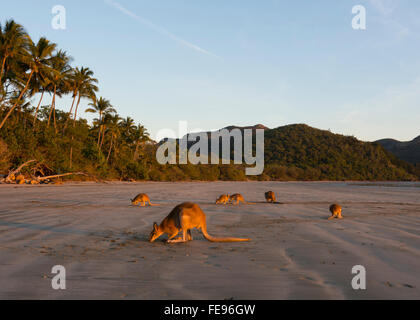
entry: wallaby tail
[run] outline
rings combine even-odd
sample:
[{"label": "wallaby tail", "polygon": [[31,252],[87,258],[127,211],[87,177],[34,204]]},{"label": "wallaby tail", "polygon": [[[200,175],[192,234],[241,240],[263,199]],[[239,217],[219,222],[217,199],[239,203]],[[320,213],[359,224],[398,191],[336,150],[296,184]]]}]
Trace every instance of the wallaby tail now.
[{"label": "wallaby tail", "polygon": [[245,204],[252,204],[253,205],[258,203],[252,202],[247,202],[246,200]]},{"label": "wallaby tail", "polygon": [[152,204],[150,201],[149,204],[151,206],[160,206],[160,204]]},{"label": "wallaby tail", "polygon": [[208,241],[213,242],[244,242],[251,241],[251,239],[237,238],[232,237],[218,238],[210,236],[207,232],[206,226],[203,226],[201,229],[204,236]]}]

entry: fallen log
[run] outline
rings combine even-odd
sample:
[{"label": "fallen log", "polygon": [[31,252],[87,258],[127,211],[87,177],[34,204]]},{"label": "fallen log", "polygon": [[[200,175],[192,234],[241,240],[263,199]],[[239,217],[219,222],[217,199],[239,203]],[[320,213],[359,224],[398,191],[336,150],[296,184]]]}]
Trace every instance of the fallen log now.
[{"label": "fallen log", "polygon": [[83,173],[80,172],[76,173],[70,173],[55,175],[43,177],[36,177],[36,180],[41,181],[47,180],[50,179],[58,178],[67,176],[76,175],[81,175],[88,176],[90,175]]},{"label": "fallen log", "polygon": [[2,182],[8,182],[8,183],[12,182],[16,180],[15,178],[16,174],[20,173],[20,172],[23,168],[31,163],[38,161],[36,160],[31,160],[29,161],[28,161],[19,166],[17,169],[10,171],[8,175],[4,178],[0,180]]}]

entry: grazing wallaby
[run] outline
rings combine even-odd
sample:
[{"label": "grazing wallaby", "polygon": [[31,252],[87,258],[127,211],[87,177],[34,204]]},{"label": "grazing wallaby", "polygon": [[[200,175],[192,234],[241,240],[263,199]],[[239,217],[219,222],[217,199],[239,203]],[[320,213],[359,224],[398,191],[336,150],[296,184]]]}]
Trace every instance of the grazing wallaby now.
[{"label": "grazing wallaby", "polygon": [[221,195],[216,201],[216,204],[222,204],[226,205],[229,202],[230,198],[228,194],[223,194],[225,195]]},{"label": "grazing wallaby", "polygon": [[132,205],[136,205],[140,204],[140,206],[145,207],[147,202],[151,206],[160,206],[156,204],[152,204],[148,195],[143,193],[138,194],[135,198],[131,200]]},{"label": "grazing wallaby", "polygon": [[[167,243],[180,243],[192,240],[191,229],[195,228],[200,229],[207,240],[213,242],[237,242],[250,241],[251,239],[234,238],[230,237],[224,238],[217,238],[210,236],[207,232],[206,216],[199,206],[196,204],[187,202],[176,206],[162,222],[159,226],[155,222],[148,241],[153,242],[165,233],[168,234],[168,238]],[[175,240],[174,238],[182,231],[182,236]]]},{"label": "grazing wallaby", "polygon": [[229,199],[234,205],[236,200],[236,205],[239,205],[240,202],[243,202],[245,204],[256,204],[254,203],[245,201],[244,197],[240,194],[235,194],[231,196],[230,195]]},{"label": "grazing wallaby", "polygon": [[276,201],[275,193],[271,191],[269,191],[265,193],[265,198],[268,203],[275,203]]},{"label": "grazing wallaby", "polygon": [[342,219],[342,208],[341,206],[337,204],[334,204],[330,206],[330,211],[332,215],[328,220],[331,220],[335,218]]}]

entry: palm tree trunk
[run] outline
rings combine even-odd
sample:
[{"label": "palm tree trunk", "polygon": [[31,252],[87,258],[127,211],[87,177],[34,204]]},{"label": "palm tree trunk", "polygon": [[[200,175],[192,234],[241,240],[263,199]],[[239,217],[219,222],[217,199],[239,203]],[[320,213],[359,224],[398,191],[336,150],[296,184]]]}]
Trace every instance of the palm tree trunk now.
[{"label": "palm tree trunk", "polygon": [[29,83],[31,79],[34,72],[33,69],[30,74],[27,82],[24,89],[23,89],[14,105],[13,106],[8,112],[5,117],[0,124],[0,129],[3,127],[6,121],[9,117],[13,111],[16,107],[23,95],[26,91],[29,85]]},{"label": "palm tree trunk", "polygon": [[110,146],[108,153],[107,159],[106,161],[108,164],[110,156],[113,144],[113,135],[111,135],[111,139]]},{"label": "palm tree trunk", "polygon": [[99,148],[100,139],[102,128],[102,115],[100,112],[99,117],[99,129],[98,136],[97,145]]},{"label": "palm tree trunk", "polygon": [[50,125],[50,123],[52,112],[55,106],[56,89],[56,85],[54,85],[54,89],[52,102],[51,104],[49,116],[48,123],[48,128]]},{"label": "palm tree trunk", "polygon": [[97,143],[97,147],[99,148],[100,141],[102,130],[102,125],[99,126],[98,136]]},{"label": "palm tree trunk", "polygon": [[3,59],[2,64],[0,75],[0,84],[3,84],[2,77],[3,79],[3,74],[5,67],[5,63],[7,58],[6,55]]},{"label": "palm tree trunk", "polygon": [[74,94],[73,100],[70,111],[68,115],[69,115],[67,119],[66,120],[63,130],[63,134],[64,133],[68,125],[68,122],[71,117],[71,116],[73,109],[74,105],[77,95],[77,91],[75,91]]},{"label": "palm tree trunk", "polygon": [[44,93],[45,92],[43,89],[41,96],[41,97],[37,106],[34,117],[33,124],[33,130],[35,130],[35,126],[37,118],[38,113],[42,99],[43,99]]},{"label": "palm tree trunk", "polygon": [[104,141],[105,134],[106,128],[106,126],[103,126],[102,133],[102,138],[99,148],[101,151]]},{"label": "palm tree trunk", "polygon": [[74,115],[73,123],[73,127],[75,127],[76,123],[77,114],[78,110],[79,102],[80,104],[81,97],[80,92],[78,98],[78,99],[75,110]]},{"label": "palm tree trunk", "polygon": [[[77,126],[76,125],[76,120],[78,108],[81,98],[81,96],[79,92],[78,100],[76,105],[75,114],[74,112],[73,127]],[[70,157],[70,160],[69,164],[71,170],[72,167],[72,163],[73,147],[73,142],[74,138],[73,133],[71,139]]]}]

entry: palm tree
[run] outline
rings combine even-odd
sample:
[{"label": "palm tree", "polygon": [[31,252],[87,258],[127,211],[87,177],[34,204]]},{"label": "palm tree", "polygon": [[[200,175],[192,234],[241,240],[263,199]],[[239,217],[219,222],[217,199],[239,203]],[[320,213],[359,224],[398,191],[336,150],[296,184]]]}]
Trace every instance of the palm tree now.
[{"label": "palm tree", "polygon": [[[49,61],[53,52],[56,48],[56,44],[51,43],[50,41],[43,37],[39,39],[37,44],[35,45],[29,37],[28,52],[22,58],[22,60],[27,67],[29,72],[24,74],[22,81],[25,82],[24,86],[17,100],[14,104],[10,109],[0,124],[0,129],[3,127],[6,121],[16,107],[20,100],[27,90],[33,75],[38,74],[44,72],[49,69]],[[26,82],[23,80],[27,78]]]},{"label": "palm tree", "polygon": [[40,106],[44,96],[45,92],[48,91],[49,81],[47,78],[43,79],[35,79],[35,77],[34,76],[31,82],[29,92],[30,90],[30,96],[32,96],[36,94],[37,93],[41,93],[41,95],[34,113],[33,124],[33,130],[35,130],[38,113]]},{"label": "palm tree", "polygon": [[3,76],[5,72],[6,68],[6,63],[8,59],[20,60],[20,59],[24,53],[29,37],[24,29],[21,25],[14,22],[14,20],[7,20],[3,28],[0,23],[0,55],[1,59],[0,80],[0,85],[2,88],[3,82]]},{"label": "palm tree", "polygon": [[140,124],[138,124],[132,136],[133,136],[133,140],[135,144],[135,151],[133,156],[133,160],[136,161],[139,157],[139,149],[140,145],[144,145],[147,142],[151,141],[149,134],[144,126]]},{"label": "palm tree", "polygon": [[98,135],[97,146],[99,147],[100,140],[103,127],[102,123],[104,114],[111,113],[116,113],[116,111],[111,104],[110,101],[102,97],[101,96],[98,100],[89,104],[92,108],[88,108],[85,112],[92,113],[98,113],[99,115],[98,122],[99,130]]},{"label": "palm tree", "polygon": [[[95,92],[97,92],[99,88],[95,85],[99,81],[93,77],[94,72],[87,68],[82,67],[82,69],[76,68],[72,77],[74,92],[73,90],[74,100],[77,95],[78,97],[76,107],[74,112],[73,125],[73,129],[76,125],[76,121],[78,108],[81,98],[88,98],[95,102],[96,100],[96,96]],[[69,163],[71,169],[72,167],[72,158],[73,148],[71,142],[70,155],[70,159]],[[71,139],[73,142],[73,134]]]},{"label": "palm tree", "polygon": [[[99,150],[102,150],[102,147],[105,140],[105,135],[107,131],[107,129],[110,124],[112,125],[113,117],[116,116],[115,114],[111,113],[105,113],[101,122],[102,126],[102,136],[100,140],[99,146]],[[118,115],[118,120],[120,121],[121,119]]]},{"label": "palm tree", "polygon": [[113,146],[115,151],[115,142],[117,141],[120,134],[120,122],[121,118],[116,113],[115,115],[107,114],[108,116],[108,120],[109,134],[111,137],[108,153],[106,161],[108,164],[112,150]]},{"label": "palm tree", "polygon": [[99,81],[93,77],[94,72],[87,68],[82,67],[80,70],[76,67],[74,78],[74,82],[75,80],[78,92],[78,99],[74,113],[73,126],[75,126],[77,115],[78,108],[81,98],[88,98],[95,102],[96,100],[96,92],[98,91],[98,87],[96,85]]},{"label": "palm tree", "polygon": [[123,119],[120,124],[121,129],[124,136],[125,141],[129,144],[132,143],[131,139],[131,135],[133,134],[136,129],[135,121],[130,117],[126,117],[128,118]]},{"label": "palm tree", "polygon": [[60,96],[68,91],[68,84],[67,82],[70,75],[71,70],[70,63],[72,59],[65,51],[59,50],[55,55],[51,57],[50,62],[51,71],[50,76],[50,84],[52,88],[53,96],[49,116],[48,123],[48,127],[50,124],[51,116],[54,111],[54,127],[56,131],[55,112],[56,96],[62,97]]}]

